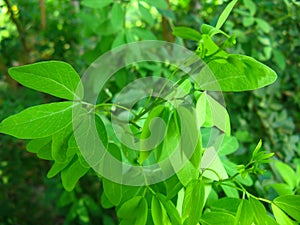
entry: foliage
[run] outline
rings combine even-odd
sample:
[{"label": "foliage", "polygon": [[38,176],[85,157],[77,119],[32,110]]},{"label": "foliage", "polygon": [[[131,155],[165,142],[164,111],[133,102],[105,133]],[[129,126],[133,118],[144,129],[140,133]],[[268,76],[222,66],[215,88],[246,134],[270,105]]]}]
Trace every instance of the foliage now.
[{"label": "foliage", "polygon": [[[58,207],[72,206],[59,211],[67,214],[64,224],[97,224],[101,218],[104,224],[115,224],[108,215],[112,212],[102,209],[115,207],[120,224],[194,224],[225,224],[262,224],[295,224],[299,222],[298,205],[300,163],[298,159],[292,166],[276,160],[274,164],[269,162],[274,150],[276,157],[287,162],[299,153],[298,140],[291,117],[297,120],[297,114],[283,109],[282,100],[291,97],[285,103],[286,108],[298,101],[296,95],[283,91],[287,85],[298,84],[295,76],[297,56],[285,60],[285,47],[278,51],[279,43],[283,40],[293,41],[291,50],[297,49],[299,45],[296,40],[298,29],[294,27],[298,15],[294,12],[297,2],[280,3],[243,1],[229,14],[237,0],[230,2],[223,12],[213,3],[204,3],[201,7],[201,18],[195,15],[194,1],[179,1],[169,6],[163,1],[103,1],[97,5],[88,0],[83,0],[79,9],[66,3],[58,5],[57,1],[48,1],[47,8],[56,11],[49,18],[48,28],[36,38],[37,32],[33,29],[26,32],[26,37],[33,40],[29,57],[18,61],[29,62],[52,58],[65,60],[82,69],[101,54],[120,45],[141,40],[165,39],[194,49],[197,55],[207,63],[218,79],[219,87],[199,75],[196,80],[183,78],[175,81],[186,86],[196,106],[197,112],[191,116],[191,122],[202,127],[197,133],[203,143],[182,170],[164,182],[144,187],[133,187],[116,184],[100,176],[103,189],[92,171],[79,150],[72,134],[72,110],[79,108],[84,112],[78,116],[86,121],[94,120],[98,128],[98,134],[114,157],[127,163],[144,165],[151,160],[159,160],[159,156],[167,158],[170,150],[169,144],[176,145],[178,136],[182,134],[177,116],[181,112],[164,102],[157,102],[152,98],[147,108],[142,101],[131,113],[139,115],[133,120],[143,131],[136,136],[145,138],[150,135],[148,127],[152,118],[161,116],[167,125],[166,138],[161,148],[153,149],[151,154],[137,154],[124,146],[113,136],[108,121],[113,104],[109,102],[124,86],[136,78],[154,75],[168,77],[176,70],[168,65],[145,63],[133,65],[119,71],[100,94],[98,104],[92,106],[84,102],[81,95],[74,91],[80,83],[79,76],[69,64],[57,61],[50,61],[10,68],[9,75],[24,86],[58,97],[31,102],[29,108],[2,121],[0,132],[24,139],[32,139],[26,146],[28,151],[34,153],[40,158],[54,161],[47,175],[50,179],[61,173],[62,185],[68,192],[63,191],[57,182],[51,197],[57,199],[61,193]],[[274,71],[244,53],[275,67],[283,84],[270,86],[263,90],[236,94],[230,93],[225,96],[229,105],[229,114],[210,91],[226,91],[231,92],[253,90],[271,84],[276,78]],[[31,24],[38,31],[38,25],[33,23],[28,11],[24,12],[22,8],[36,9],[33,1],[18,2],[18,8],[25,13],[16,14],[22,23]],[[6,40],[1,42],[5,65],[11,66],[14,42]],[[201,159],[205,162],[206,152],[218,147],[223,139],[216,158],[208,168],[199,169]],[[260,8],[267,8],[267,15],[271,17],[276,12],[280,12],[283,3],[288,11],[287,18],[276,18],[276,23],[269,24],[263,17],[266,13]],[[280,182],[272,179],[265,188],[260,183],[272,178],[272,174],[264,170],[270,166]],[[288,27],[288,36],[276,31],[273,37],[269,32],[280,30],[274,25]],[[247,122],[260,120],[263,130],[258,132],[256,124]],[[15,111],[4,113],[5,117],[29,106],[25,104]],[[226,118],[226,125],[217,121],[219,115]],[[177,37],[170,40],[170,27]],[[212,134],[216,137],[212,144],[207,136]],[[8,217],[3,220],[10,224],[16,223]],[[255,143],[259,138],[264,139],[264,145]],[[80,24],[81,29],[74,29],[72,24]],[[78,58],[78,49],[85,53]],[[286,61],[291,67],[286,73]],[[198,87],[196,83],[209,84]],[[66,80],[58,75],[63,72]],[[166,18],[170,26],[164,25]],[[219,18],[210,16],[222,14]],[[256,51],[263,45],[263,51]],[[96,109],[91,116],[90,109]],[[230,127],[229,116],[233,123]],[[13,30],[10,35],[17,35]],[[4,169],[9,164],[3,163]],[[185,26],[192,23],[194,27]],[[236,79],[233,74],[240,75]],[[40,102],[48,102],[37,106]],[[217,110],[211,111],[210,106]],[[38,16],[38,11],[32,15]]]}]

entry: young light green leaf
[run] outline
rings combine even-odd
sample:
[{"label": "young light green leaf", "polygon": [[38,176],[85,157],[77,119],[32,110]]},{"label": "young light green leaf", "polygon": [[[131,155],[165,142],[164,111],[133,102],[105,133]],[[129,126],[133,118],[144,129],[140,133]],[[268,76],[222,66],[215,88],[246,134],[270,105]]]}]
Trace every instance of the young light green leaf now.
[{"label": "young light green leaf", "polygon": [[74,188],[79,179],[88,172],[89,168],[84,168],[78,160],[75,160],[72,164],[67,167],[61,172],[61,176],[63,187],[68,191],[72,191]]},{"label": "young light green leaf", "polygon": [[262,141],[261,139],[255,148],[252,154],[252,160],[261,148],[262,146]]},{"label": "young light green leaf", "polygon": [[184,222],[184,224],[195,225],[199,222],[202,214],[203,206],[204,208],[205,190],[205,186],[204,181],[200,180],[194,180],[189,183],[189,184],[186,189],[183,204],[182,214],[182,218]]},{"label": "young light green leaf", "polygon": [[201,225],[233,225],[235,220],[235,217],[232,215],[228,213],[222,212],[207,212],[209,213],[205,213],[201,218]]},{"label": "young light green leaf", "polygon": [[184,39],[192,40],[197,41],[201,40],[201,34],[197,31],[191,28],[187,27],[175,27],[173,30],[173,35],[180,37]]},{"label": "young light green leaf", "polygon": [[196,74],[193,78],[199,85],[201,90],[218,91],[231,91],[235,92],[251,90],[257,89],[269,85],[274,82],[277,78],[276,73],[272,69],[250,57],[242,55],[232,54],[226,58],[222,59],[215,59],[211,61],[201,70],[199,74]]},{"label": "young light green leaf", "polygon": [[274,204],[272,203],[271,205],[273,213],[275,218],[278,223],[278,224],[283,225],[297,225],[298,223],[294,221],[293,221],[278,207]]},{"label": "young light green leaf", "polygon": [[155,225],[160,225],[162,224],[171,225],[170,219],[169,218],[165,209],[161,203],[157,198],[157,197],[153,195],[151,203],[151,211],[152,217],[154,224]]},{"label": "young light green leaf", "polygon": [[235,221],[234,225],[251,225],[254,221],[254,214],[251,206],[248,200],[242,199],[240,203],[236,214]]},{"label": "young light green leaf", "polygon": [[53,135],[72,123],[72,109],[79,106],[79,103],[65,102],[60,102],[56,103],[52,103],[35,106],[28,108],[21,112],[15,115],[13,115],[3,120],[0,125],[0,133],[4,133],[21,139],[32,139],[41,138]]},{"label": "young light green leaf", "polygon": [[278,161],[276,161],[274,165],[275,165],[276,168],[285,182],[292,188],[295,188],[297,185],[297,179],[298,179],[296,174],[292,168],[288,165],[282,162]]},{"label": "young light green leaf", "polygon": [[113,2],[113,0],[100,0],[102,1],[94,0],[83,0],[82,3],[82,5],[92,8],[99,9],[104,7],[107,6]]},{"label": "young light green leaf", "polygon": [[223,11],[220,16],[217,22],[216,27],[218,29],[220,29],[227,19],[230,13],[237,2],[239,0],[234,0],[230,2]]},{"label": "young light green leaf", "polygon": [[266,220],[267,213],[265,208],[263,204],[256,199],[254,198],[250,198],[249,201],[251,205],[253,213],[254,213],[254,219],[256,224],[264,224]]},{"label": "young light green leaf", "polygon": [[119,2],[115,2],[113,5],[111,12],[111,22],[113,26],[117,29],[118,29],[122,28],[124,21],[124,14],[123,9],[120,3]]},{"label": "young light green leaf", "polygon": [[170,200],[165,196],[159,193],[158,192],[157,197],[162,204],[165,209],[166,209],[168,216],[170,219],[172,225],[181,225],[181,219],[177,210],[175,206],[171,200]]},{"label": "young light green leaf", "polygon": [[83,95],[83,91],[81,81],[79,76],[72,66],[64,62],[58,61],[46,61],[17,67],[13,67],[8,70],[11,77],[21,84],[32,89],[46,93],[63,99],[71,100],[78,99],[76,100],[82,99]]},{"label": "young light green leaf", "polygon": [[300,195],[285,195],[277,197],[273,200],[274,204],[275,204],[286,213],[295,220],[300,223]]}]

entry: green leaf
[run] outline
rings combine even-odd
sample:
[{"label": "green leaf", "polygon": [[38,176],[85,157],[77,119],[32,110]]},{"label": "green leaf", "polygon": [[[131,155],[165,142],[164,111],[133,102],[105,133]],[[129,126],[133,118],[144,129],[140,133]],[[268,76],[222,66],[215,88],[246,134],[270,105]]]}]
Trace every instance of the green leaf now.
[{"label": "green leaf", "polygon": [[268,33],[271,31],[271,27],[265,20],[258,18],[255,19],[257,24],[258,28],[260,28],[263,32]]},{"label": "green leaf", "polygon": [[[116,36],[112,44],[112,48],[111,46],[112,49],[122,45],[127,43],[126,42],[125,34],[124,30],[121,30]],[[125,71],[123,70],[119,70],[118,73],[120,73],[120,71]],[[124,84],[122,87],[125,86]],[[117,84],[119,87],[118,83]],[[123,73],[124,75],[124,72]]]},{"label": "green leaf", "polygon": [[268,225],[280,225],[272,218],[274,217],[272,217],[268,215],[267,214],[265,224]]},{"label": "green leaf", "polygon": [[232,215],[228,213],[222,212],[207,212],[209,213],[205,213],[201,218],[201,225],[233,225],[235,220],[235,217]]},{"label": "green leaf", "polygon": [[202,24],[201,29],[202,34],[207,34],[211,37],[213,37],[215,35],[220,33],[227,37],[229,37],[229,35],[224,32],[223,31],[212,26],[207,24]]},{"label": "green leaf", "polygon": [[121,4],[117,2],[116,1],[113,5],[111,12],[111,22],[113,26],[117,29],[118,29],[122,28],[124,21],[124,14]]},{"label": "green leaf", "polygon": [[104,192],[102,192],[101,199],[101,205],[104,209],[108,209],[114,207],[114,206],[108,199]]},{"label": "green leaf", "polygon": [[201,217],[203,208],[204,207],[205,193],[205,186],[204,181],[200,180],[194,180],[189,183],[189,184],[186,189],[183,204],[182,214],[182,218],[184,222],[184,224],[195,225],[198,223]]},{"label": "green leaf", "polygon": [[285,182],[293,189],[294,188],[297,186],[297,176],[293,169],[288,165],[282,162],[278,161],[276,161],[274,165],[275,165],[276,168]]},{"label": "green leaf", "polygon": [[66,127],[59,132],[55,133],[52,137],[52,155],[53,159],[59,163],[64,163],[67,159],[68,142],[70,138],[73,133],[73,127],[71,123],[70,125]]},{"label": "green leaf", "polygon": [[[213,147],[211,147],[206,149],[202,158],[201,164],[201,168],[203,168],[204,169],[203,176],[213,180],[217,180],[229,178],[228,177],[227,173],[220,158],[217,153]],[[204,170],[208,168],[210,170]],[[211,170],[215,171],[215,173],[211,171]],[[218,176],[216,175],[217,173],[218,175]]]},{"label": "green leaf", "polygon": [[272,83],[277,79],[277,75],[272,69],[250,57],[242,55],[232,54],[225,59],[216,59],[209,62],[198,74],[193,77],[197,82],[202,90],[219,91],[232,91],[236,92],[243,91],[258,89],[268,85]]},{"label": "green leaf", "polygon": [[216,27],[218,29],[220,29],[227,19],[230,13],[237,2],[239,0],[234,0],[230,2],[223,11],[220,16],[217,22]]},{"label": "green leaf", "polygon": [[98,171],[98,169],[102,169],[104,161],[103,162],[103,157],[107,151],[107,136],[106,129],[102,120],[98,115],[85,113],[81,118],[81,120],[74,124],[72,125],[78,127],[74,131],[74,136],[76,138],[71,138],[69,143],[69,147],[75,148],[79,148],[82,156],[86,162],[98,172],[101,174],[101,171]]},{"label": "green leaf", "polygon": [[129,219],[134,218],[134,217],[136,214],[136,210],[142,201],[146,201],[145,200],[142,196],[136,196],[127,201],[123,204],[121,206],[117,211],[117,214],[119,218],[124,219]]},{"label": "green leaf", "polygon": [[52,156],[51,155],[51,146],[50,144],[46,146],[45,146],[38,152],[37,157],[41,159],[48,160],[53,160]]},{"label": "green leaf", "polygon": [[172,199],[175,197],[182,188],[183,187],[182,183],[181,183],[176,175],[174,175],[172,176],[166,180],[165,179],[164,183],[166,187],[167,193],[167,198]]},{"label": "green leaf", "polygon": [[145,8],[141,3],[138,4],[140,15],[143,19],[146,22],[151,26],[155,25],[154,24],[154,20],[151,13],[150,14],[150,10]]},{"label": "green leaf", "polygon": [[102,8],[106,6],[107,6],[113,2],[113,0],[100,0],[102,1],[96,0],[83,0],[82,3],[82,5],[93,8],[98,9]]},{"label": "green leaf", "polygon": [[222,140],[221,145],[219,148],[217,148],[218,155],[221,156],[231,154],[237,150],[239,146],[239,145],[238,141],[236,137],[232,136],[231,136],[222,135],[217,138]]},{"label": "green leaf", "polygon": [[254,221],[254,214],[251,206],[248,200],[242,199],[239,205],[238,210],[236,214],[235,223],[233,224],[237,225],[241,224],[242,225],[251,225]]},{"label": "green leaf", "polygon": [[0,133],[4,133],[21,139],[30,139],[41,138],[53,135],[72,123],[72,109],[79,106],[79,103],[65,102],[54,103],[46,104],[30,107],[15,115],[13,115],[3,120],[0,125]]},{"label": "green leaf", "polygon": [[239,198],[223,197],[214,202],[211,206],[212,211],[217,211],[227,213],[234,215],[235,215],[237,211],[241,201]]},{"label": "green leaf", "polygon": [[176,174],[180,182],[183,186],[187,186],[193,179],[197,179],[199,175],[199,172],[190,161],[187,161],[183,168],[179,171]]},{"label": "green leaf", "polygon": [[159,193],[157,195],[158,200],[159,199],[163,206],[166,210],[169,217],[172,225],[181,225],[181,219],[177,210],[175,206],[171,200],[167,199],[167,197]]},{"label": "green leaf", "polygon": [[37,153],[46,146],[49,146],[50,144],[50,151],[51,149],[51,144],[52,138],[50,137],[44,137],[46,138],[41,138],[30,140],[26,146],[27,151],[29,152],[39,154]]},{"label": "green leaf", "polygon": [[254,198],[250,198],[249,201],[251,205],[254,215],[255,223],[258,224],[264,224],[264,223],[266,220],[267,213],[265,208],[263,204],[256,199]]},{"label": "green leaf", "polygon": [[296,225],[299,224],[293,221],[279,208],[274,204],[271,204],[272,210],[275,218],[278,223],[278,224],[283,225]]},{"label": "green leaf", "polygon": [[161,203],[157,198],[157,197],[153,195],[151,203],[151,212],[154,224],[155,225],[160,225],[162,224],[171,225],[170,219],[169,218],[165,209]]},{"label": "green leaf", "polygon": [[102,180],[104,192],[106,196],[113,205],[116,206],[120,203],[122,196],[122,185],[111,181],[107,179],[103,178]]},{"label": "green leaf", "polygon": [[[147,221],[148,210],[148,206],[147,201],[144,197],[140,196],[136,196],[127,201],[117,210],[117,214],[120,219],[123,219],[121,223],[135,225],[145,225]],[[131,223],[128,222],[130,221]]]},{"label": "green leaf", "polygon": [[68,166],[71,161],[73,157],[70,157],[68,160],[62,163],[60,163],[56,161],[55,161],[50,169],[47,174],[47,178],[51,178],[55,176],[65,168],[67,167],[65,166]]},{"label": "green leaf", "polygon": [[184,39],[192,40],[197,41],[201,40],[201,34],[197,31],[191,28],[187,27],[175,27],[173,30],[173,35],[180,37]]},{"label": "green leaf", "polygon": [[141,152],[140,150],[140,155],[138,160],[141,165],[146,159],[147,159],[151,152],[150,150],[154,149],[156,147],[162,142],[165,135],[166,124],[164,120],[161,117],[164,110],[166,109],[164,105],[159,105],[153,109],[149,114],[143,126],[142,132],[140,138],[141,139],[140,146]]},{"label": "green leaf", "polygon": [[167,128],[166,135],[162,144],[163,145],[162,148],[161,152],[159,152],[157,153],[157,157],[159,160],[163,160],[168,159],[173,152],[179,147],[180,141],[180,132],[179,130],[177,118],[174,111],[174,113],[172,113],[167,125]]},{"label": "green leaf", "polygon": [[74,188],[79,179],[88,172],[89,168],[84,168],[78,160],[75,160],[75,161],[61,172],[61,176],[63,187],[68,191],[72,191]]},{"label": "green leaf", "polygon": [[292,187],[285,183],[275,183],[270,185],[278,194],[279,195],[292,195],[294,194],[293,189]]},{"label": "green leaf", "polygon": [[282,195],[284,196],[280,196],[274,199],[273,202],[281,209],[291,217],[293,218],[300,223],[300,195]]},{"label": "green leaf", "polygon": [[235,198],[239,198],[239,194],[236,188],[235,189],[236,184],[231,181],[225,181],[227,182],[223,182],[223,184],[221,186],[226,195],[226,196]]},{"label": "green leaf", "polygon": [[[122,196],[122,186],[120,183],[116,183],[105,178],[103,178],[103,184],[104,192],[107,197],[111,203],[112,203],[116,206],[121,202]],[[106,159],[104,159],[106,169],[111,171],[112,175],[117,176],[122,176],[122,168],[112,165],[115,163],[111,162],[110,157],[114,157],[121,162],[122,158],[120,150],[118,146],[112,143],[111,142],[108,146],[108,152],[104,157],[110,156]]]},{"label": "green leaf", "polygon": [[198,126],[208,127],[212,127],[215,126],[225,133],[225,134],[230,135],[230,120],[229,115],[225,107],[205,92],[203,92],[200,96],[197,102],[196,107],[197,112]]},{"label": "green leaf", "polygon": [[168,7],[168,5],[165,0],[142,0],[148,4],[160,9],[167,9]]},{"label": "green leaf", "polygon": [[249,9],[251,15],[254,16],[256,12],[256,4],[251,0],[243,0],[243,2],[246,8]]},{"label": "green leaf", "polygon": [[63,99],[71,100],[78,99],[76,100],[82,99],[83,95],[82,86],[79,76],[72,66],[64,62],[58,61],[46,61],[17,67],[13,67],[8,70],[10,76],[18,82],[25,86]]}]

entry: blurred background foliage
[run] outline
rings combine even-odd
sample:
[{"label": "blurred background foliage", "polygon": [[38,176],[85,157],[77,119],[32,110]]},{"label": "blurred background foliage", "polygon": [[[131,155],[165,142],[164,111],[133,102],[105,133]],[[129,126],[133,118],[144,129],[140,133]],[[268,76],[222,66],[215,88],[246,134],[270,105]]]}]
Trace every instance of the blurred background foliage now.
[{"label": "blurred background foliage", "polygon": [[[196,42],[180,40],[172,35],[172,26],[186,26],[199,30],[202,23],[215,25],[218,17],[228,1],[216,0],[169,0],[164,1],[138,0],[99,1],[99,5],[93,4],[92,0],[66,0],[62,1],[50,0],[0,0],[0,120],[29,106],[55,100],[50,97],[21,87],[8,77],[7,71],[9,67],[45,60],[55,59],[65,61],[73,65],[81,75],[89,64],[100,55],[114,47],[122,44],[140,40],[163,40],[183,44],[194,51]],[[279,75],[277,82],[269,87],[257,91],[242,93],[226,93],[225,98],[232,122],[233,134],[239,141],[239,150],[229,158],[237,164],[241,164],[251,157],[251,151],[261,138],[264,149],[275,153],[275,158],[286,164],[276,166],[272,163],[264,168],[266,173],[254,178],[254,185],[249,187],[257,195],[272,199],[280,193],[300,193],[299,187],[290,187],[286,173],[290,171],[300,178],[300,81],[299,77],[300,59],[300,2],[293,0],[243,0],[238,3],[223,29],[231,35],[235,34],[237,39],[236,48],[230,48],[231,52],[249,55],[273,68]],[[73,192],[67,192],[63,190],[59,177],[47,179],[46,174],[50,166],[49,162],[38,159],[33,155],[25,151],[25,142],[1,135],[0,141],[0,225],[9,224],[103,224],[107,225],[116,224],[114,211],[101,208],[101,184],[92,172],[82,179]],[[107,98],[133,79],[151,74],[160,74],[167,73],[164,68],[145,64],[140,64],[118,72],[107,86],[108,93],[102,98]]]}]

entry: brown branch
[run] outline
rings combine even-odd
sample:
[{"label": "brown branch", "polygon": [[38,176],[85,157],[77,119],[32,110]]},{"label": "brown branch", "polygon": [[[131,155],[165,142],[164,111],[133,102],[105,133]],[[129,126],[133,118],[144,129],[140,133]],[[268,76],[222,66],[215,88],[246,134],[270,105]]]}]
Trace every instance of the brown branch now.
[{"label": "brown branch", "polygon": [[39,0],[40,10],[41,18],[41,22],[42,30],[46,30],[46,11],[45,4],[44,0]]},{"label": "brown branch", "polygon": [[[171,30],[169,22],[167,18],[163,16],[162,21],[162,32],[164,40],[169,41],[167,42],[172,42],[173,44],[174,40],[174,37]],[[169,10],[170,8],[170,4],[169,0],[166,0],[166,1],[168,5]]]},{"label": "brown branch", "polygon": [[13,11],[10,3],[9,0],[4,0],[5,3],[8,9],[9,14],[12,21],[15,25],[19,34],[20,40],[22,44],[24,50],[25,60],[27,63],[29,60],[29,48],[26,42],[25,35],[25,33],[21,25],[15,16],[14,12]]}]

